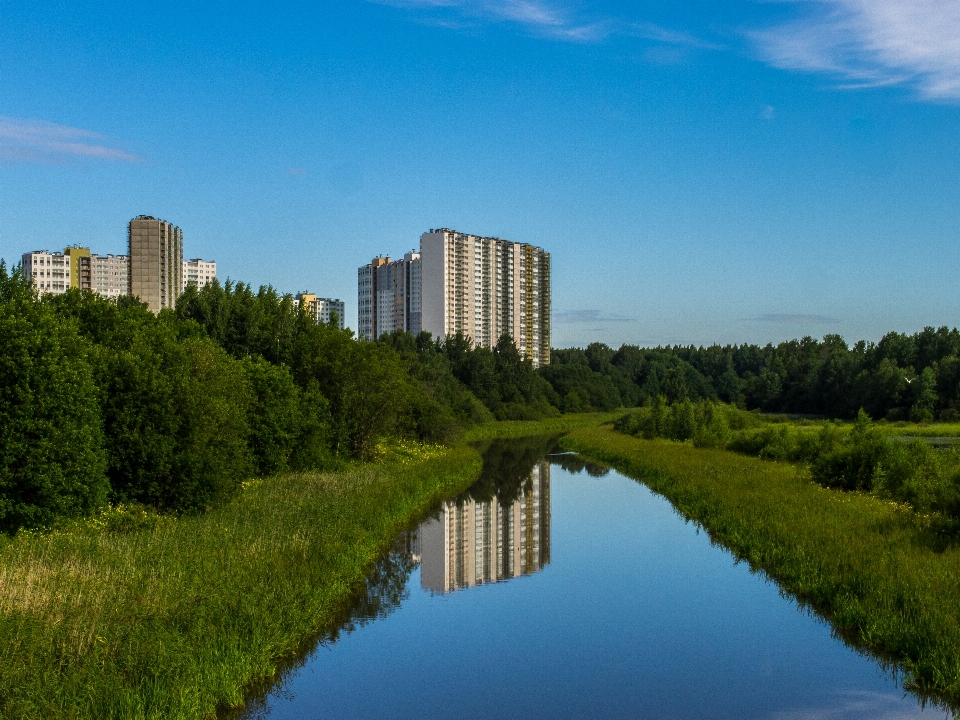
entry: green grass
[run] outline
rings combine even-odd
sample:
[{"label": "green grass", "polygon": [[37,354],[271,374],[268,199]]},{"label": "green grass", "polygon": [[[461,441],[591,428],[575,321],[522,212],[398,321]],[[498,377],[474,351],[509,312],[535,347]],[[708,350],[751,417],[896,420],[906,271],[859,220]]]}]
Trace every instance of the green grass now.
[{"label": "green grass", "polygon": [[681,515],[702,525],[714,540],[777,580],[785,589],[824,615],[848,642],[897,663],[905,686],[955,708],[960,707],[960,534],[957,527],[936,516],[921,516],[905,505],[886,502],[867,495],[826,490],[806,480],[803,469],[792,464],[764,461],[720,450],[701,450],[688,445],[631,438],[607,428],[578,429],[560,441],[567,448],[611,464],[669,499]]},{"label": "green grass", "polygon": [[885,435],[896,436],[937,437],[960,437],[960,423],[925,423],[897,422],[893,423],[879,422],[876,427]]},{"label": "green grass", "polygon": [[532,436],[564,433],[579,428],[596,426],[614,421],[626,412],[626,409],[605,413],[566,414],[560,417],[534,421],[501,421],[486,423],[468,428],[460,439],[465,442],[526,437]]},{"label": "green grass", "polygon": [[420,518],[438,499],[464,490],[479,475],[481,460],[475,451],[464,447],[453,449],[394,449],[379,463],[337,473],[288,475],[247,483],[242,496],[229,505],[201,516],[176,519],[143,513],[115,512],[46,534],[23,534],[0,542],[0,718],[45,718],[210,718],[218,708],[240,705],[251,683],[271,677],[301,646],[304,638],[322,632],[344,613],[367,571],[403,528]]}]

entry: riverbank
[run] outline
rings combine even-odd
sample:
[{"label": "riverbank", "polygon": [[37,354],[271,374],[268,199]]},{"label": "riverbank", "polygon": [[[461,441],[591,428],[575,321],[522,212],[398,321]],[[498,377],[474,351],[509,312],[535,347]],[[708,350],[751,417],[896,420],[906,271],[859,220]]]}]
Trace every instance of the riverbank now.
[{"label": "riverbank", "polygon": [[201,516],[176,518],[145,513],[115,511],[47,533],[21,533],[13,539],[0,539],[0,718],[131,718],[210,718],[217,709],[241,704],[250,683],[273,676],[282,660],[296,652],[305,637],[323,630],[341,616],[367,571],[402,529],[427,512],[437,500],[465,490],[480,474],[480,457],[467,447],[449,448],[395,447],[381,462],[334,473],[289,474],[246,483],[239,499]]},{"label": "riverbank", "polygon": [[698,449],[688,445],[631,438],[607,428],[582,428],[563,438],[563,447],[609,463],[669,499],[681,515],[702,525],[713,539],[758,570],[763,570],[791,593],[829,619],[838,632],[852,644],[897,662],[905,687],[940,698],[954,707],[960,706],[960,558],[960,531],[936,516],[921,515],[906,506],[859,494],[826,490],[806,480],[798,466],[746,457],[726,451]]}]

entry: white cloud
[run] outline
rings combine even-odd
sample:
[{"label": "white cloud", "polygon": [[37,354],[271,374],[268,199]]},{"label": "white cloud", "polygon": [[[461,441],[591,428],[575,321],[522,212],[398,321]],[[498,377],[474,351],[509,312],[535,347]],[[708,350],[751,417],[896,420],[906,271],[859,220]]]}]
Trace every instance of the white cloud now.
[{"label": "white cloud", "polygon": [[842,87],[852,88],[903,85],[913,87],[925,99],[955,101],[960,99],[960,0],[798,0],[812,11],[808,16],[776,27],[748,34],[756,43],[763,58],[778,67],[795,70],[822,72],[838,77]]},{"label": "white cloud", "polygon": [[41,120],[0,116],[0,159],[48,162],[60,162],[69,158],[86,158],[111,161],[144,162],[145,158],[105,144],[106,138],[93,132]]},{"label": "white cloud", "polygon": [[770,720],[856,720],[867,717],[877,720],[921,720],[932,715],[924,714],[923,709],[918,702],[904,702],[900,694],[890,694],[862,691],[845,693],[837,701],[835,705],[822,708],[815,708],[773,713]]},{"label": "white cloud", "polygon": [[702,41],[686,33],[676,32],[649,23],[627,23],[611,17],[583,17],[558,0],[369,0],[376,3],[413,11],[432,11],[433,15],[425,17],[423,21],[430,24],[460,28],[462,22],[452,22],[447,18],[436,18],[435,13],[449,13],[478,22],[505,22],[520,25],[538,36],[572,42],[596,42],[613,35],[623,35],[661,43],[707,49],[720,49],[717,45]]}]

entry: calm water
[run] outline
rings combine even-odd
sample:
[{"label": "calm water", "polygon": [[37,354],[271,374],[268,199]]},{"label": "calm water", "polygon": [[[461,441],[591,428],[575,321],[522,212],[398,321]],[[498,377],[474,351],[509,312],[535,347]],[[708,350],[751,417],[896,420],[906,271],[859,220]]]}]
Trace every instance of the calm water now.
[{"label": "calm water", "polygon": [[378,564],[349,624],[322,643],[269,694],[254,701],[244,718],[659,718],[817,720],[944,718],[944,710],[924,709],[870,658],[861,656],[831,636],[830,627],[780,594],[776,585],[755,574],[676,515],[669,504],[634,481],[569,455],[550,455],[554,441],[527,439],[489,446],[483,478],[465,496],[446,503],[434,518],[399,539],[396,549]]}]

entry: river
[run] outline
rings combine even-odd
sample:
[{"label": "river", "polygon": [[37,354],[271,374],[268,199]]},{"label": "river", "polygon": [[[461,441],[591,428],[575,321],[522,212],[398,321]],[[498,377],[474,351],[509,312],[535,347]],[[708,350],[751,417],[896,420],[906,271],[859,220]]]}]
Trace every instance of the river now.
[{"label": "river", "polygon": [[927,707],[899,688],[891,671],[836,639],[829,625],[788,596],[762,574],[755,573],[676,514],[668,502],[629,478],[559,450],[554,439],[531,438],[487,444],[483,476],[467,494],[449,501],[417,529],[404,533],[372,572],[365,596],[357,599],[352,618],[305,655],[273,688],[253,700],[240,716],[246,719],[388,718],[592,718],[830,720],[898,720],[947,717],[945,711]]}]

